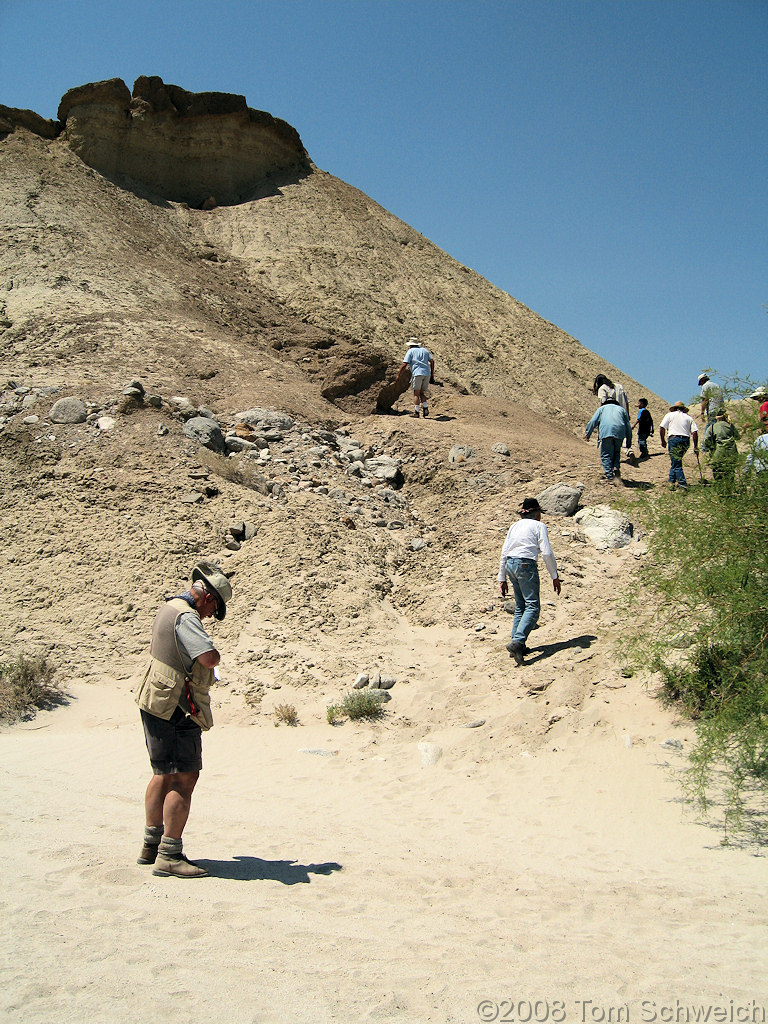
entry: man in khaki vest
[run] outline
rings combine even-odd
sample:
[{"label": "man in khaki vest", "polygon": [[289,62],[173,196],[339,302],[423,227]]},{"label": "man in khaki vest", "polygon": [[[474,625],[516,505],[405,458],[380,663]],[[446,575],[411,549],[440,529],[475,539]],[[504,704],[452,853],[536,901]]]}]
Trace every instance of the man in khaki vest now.
[{"label": "man in khaki vest", "polygon": [[192,795],[202,767],[202,731],[212,727],[209,690],[214,681],[214,670],[220,661],[220,656],[202,624],[202,619],[212,615],[221,620],[225,618],[227,601],[233,596],[230,583],[219,567],[211,563],[201,562],[193,568],[191,589],[167,601],[158,611],[154,621],[150,649],[150,662],[136,692],[153,774],[145,795],[146,822],[143,847],[138,860],[138,864],[154,864],[153,874],[161,876],[200,877],[208,875],[205,869],[188,860],[182,852],[182,835],[189,814]]}]

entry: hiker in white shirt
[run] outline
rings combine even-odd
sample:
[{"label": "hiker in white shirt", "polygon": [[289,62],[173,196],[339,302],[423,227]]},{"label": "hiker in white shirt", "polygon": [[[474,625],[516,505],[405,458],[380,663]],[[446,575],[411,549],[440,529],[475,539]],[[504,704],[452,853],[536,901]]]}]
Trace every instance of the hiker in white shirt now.
[{"label": "hiker in white shirt", "polygon": [[555,593],[560,594],[561,586],[556,562],[550,543],[546,527],[541,521],[541,508],[536,498],[527,498],[522,501],[519,520],[510,527],[501,552],[498,580],[502,597],[508,594],[507,580],[511,581],[516,604],[513,622],[511,639],[507,649],[518,665],[523,665],[528,635],[537,623],[540,611],[540,587],[538,569],[538,557],[540,553],[552,580]]},{"label": "hiker in white shirt", "polygon": [[688,408],[681,400],[669,407],[669,411],[662,420],[659,427],[659,437],[662,447],[667,447],[670,459],[669,483],[672,490],[678,488],[683,491],[687,490],[687,482],[683,471],[682,460],[689,447],[692,439],[694,452],[698,454],[698,429],[694,420],[688,413]]}]

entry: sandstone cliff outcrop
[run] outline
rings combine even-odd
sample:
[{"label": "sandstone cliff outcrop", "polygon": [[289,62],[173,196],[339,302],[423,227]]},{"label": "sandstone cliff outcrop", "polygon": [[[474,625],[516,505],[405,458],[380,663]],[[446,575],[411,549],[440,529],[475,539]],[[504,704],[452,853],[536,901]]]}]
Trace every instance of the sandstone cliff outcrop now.
[{"label": "sandstone cliff outcrop", "polygon": [[53,139],[57,137],[61,130],[61,125],[57,122],[43,118],[32,110],[13,108],[0,104],[0,140],[19,127],[23,128],[43,138]]},{"label": "sandstone cliff outcrop", "polygon": [[215,92],[193,93],[163,82],[158,76],[141,76],[135,81],[132,94],[121,78],[76,87],[64,94],[57,113],[69,145],[86,164],[113,180],[139,184],[152,195],[196,207],[235,204],[252,197],[257,192],[297,178],[311,170],[310,160],[295,129],[267,113],[249,108],[243,96]]}]

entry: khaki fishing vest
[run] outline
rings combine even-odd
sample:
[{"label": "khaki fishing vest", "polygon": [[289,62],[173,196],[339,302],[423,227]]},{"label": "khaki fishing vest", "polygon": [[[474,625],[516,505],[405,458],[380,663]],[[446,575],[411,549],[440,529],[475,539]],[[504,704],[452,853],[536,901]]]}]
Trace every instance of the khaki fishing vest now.
[{"label": "khaki fishing vest", "polygon": [[169,720],[178,705],[204,732],[213,726],[209,691],[214,681],[214,670],[205,668],[196,660],[189,675],[185,672],[176,642],[175,626],[180,615],[190,612],[197,613],[184,599],[176,598],[166,603],[158,612],[154,620],[150,650],[150,662],[136,690],[136,702],[141,709],[161,719]]}]

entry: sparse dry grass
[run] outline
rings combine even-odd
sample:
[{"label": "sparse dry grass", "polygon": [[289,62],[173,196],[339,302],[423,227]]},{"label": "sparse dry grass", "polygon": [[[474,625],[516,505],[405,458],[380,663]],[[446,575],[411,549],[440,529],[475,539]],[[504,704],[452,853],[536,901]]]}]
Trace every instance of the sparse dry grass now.
[{"label": "sparse dry grass", "polygon": [[239,456],[229,458],[201,447],[199,451],[200,462],[218,476],[266,495],[269,491],[268,483],[264,475],[258,471],[257,466],[247,457]]},{"label": "sparse dry grass", "polygon": [[280,723],[292,726],[298,725],[299,721],[297,710],[294,705],[286,704],[280,704],[275,707],[274,712],[276,720],[276,725]]},{"label": "sparse dry grass", "polygon": [[28,658],[20,654],[14,661],[0,662],[0,722],[13,723],[19,720],[33,718],[38,709],[47,709],[63,701],[64,696],[55,680],[55,667],[42,656]]}]

